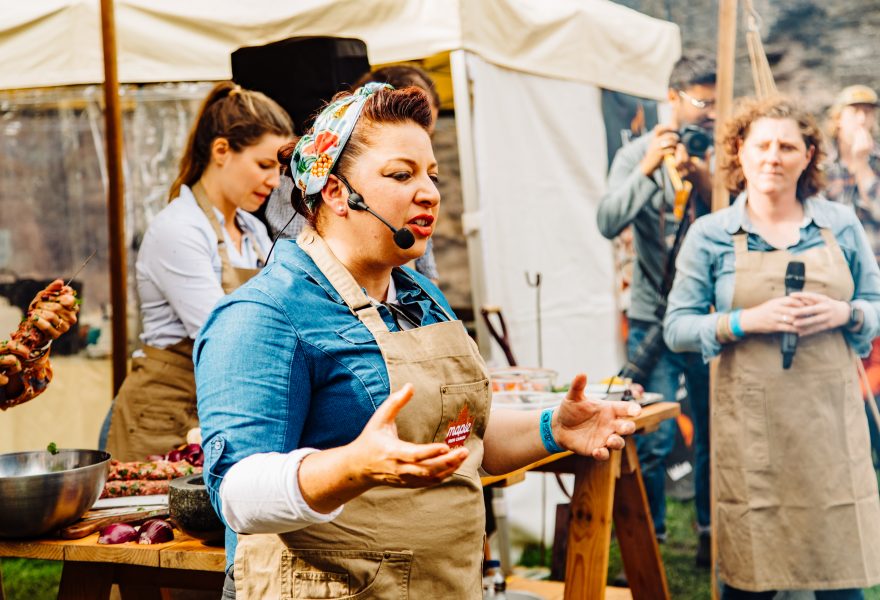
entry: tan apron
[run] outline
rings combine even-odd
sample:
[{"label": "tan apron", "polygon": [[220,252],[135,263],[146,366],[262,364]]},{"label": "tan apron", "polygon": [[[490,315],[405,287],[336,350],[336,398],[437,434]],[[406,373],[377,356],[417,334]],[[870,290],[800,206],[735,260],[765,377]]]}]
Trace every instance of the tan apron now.
[{"label": "tan apron", "polygon": [[[142,347],[145,356],[132,359],[132,370],[125,379],[114,402],[107,444],[107,449],[115,459],[123,461],[143,460],[150,454],[163,454],[185,442],[187,432],[198,425],[196,406],[196,390],[192,358],[193,340],[186,338],[164,349],[147,346]],[[218,219],[201,183],[197,183],[191,188],[197,203],[210,222],[218,241],[217,249],[221,262],[221,286],[225,294],[229,294],[258,273],[260,269],[241,268],[232,266]],[[256,243],[252,241],[254,250],[261,261],[266,261]]]},{"label": "tan apron", "polygon": [[490,397],[487,368],[460,321],[447,321],[393,334],[356,282],[313,229],[305,229],[297,241],[343,298],[348,306],[375,337],[387,367],[391,390],[397,390],[408,381],[416,387],[414,397],[395,420],[400,438],[415,443],[443,442],[452,424],[465,408],[474,422],[465,444],[471,454],[449,481],[429,489],[376,488],[347,503],[334,522],[315,525],[284,535],[239,535],[234,568],[237,600],[300,599],[481,599],[481,567],[485,519],[478,469],[483,457],[482,439],[488,416]]},{"label": "tan apron", "polygon": [[[753,335],[724,347],[720,357],[713,401],[713,447],[716,454],[718,555],[721,580],[737,588],[750,591],[793,589],[836,589],[868,587],[880,582],[880,500],[870,457],[869,435],[852,352],[839,330],[834,330],[800,338],[791,368],[782,370],[779,335]],[[789,260],[804,261],[806,269],[805,289],[844,301],[852,298],[854,284],[844,256],[831,231],[821,229],[825,245],[794,255],[786,251],[748,252],[746,234],[734,235],[736,266],[733,308],[749,308],[784,294],[784,277]]]}]

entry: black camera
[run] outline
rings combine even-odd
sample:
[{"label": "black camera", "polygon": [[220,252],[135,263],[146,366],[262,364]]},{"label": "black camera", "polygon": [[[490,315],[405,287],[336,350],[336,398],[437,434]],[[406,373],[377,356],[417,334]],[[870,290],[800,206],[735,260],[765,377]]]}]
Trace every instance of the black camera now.
[{"label": "black camera", "polygon": [[691,124],[685,126],[678,132],[680,143],[684,145],[689,155],[701,158],[705,157],[706,152],[713,146],[714,141],[712,132],[700,126]]}]

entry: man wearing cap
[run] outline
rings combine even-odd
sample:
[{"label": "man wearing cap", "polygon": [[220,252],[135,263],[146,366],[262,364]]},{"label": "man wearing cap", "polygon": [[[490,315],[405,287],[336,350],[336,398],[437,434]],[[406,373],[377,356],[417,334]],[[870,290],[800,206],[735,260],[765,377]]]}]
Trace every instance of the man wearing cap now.
[{"label": "man wearing cap", "polygon": [[842,89],[830,111],[830,135],[832,146],[826,170],[828,181],[826,194],[829,199],[847,204],[854,208],[868,235],[876,256],[880,257],[880,155],[877,151],[873,137],[876,120],[877,95],[871,88],[861,85],[855,85]]},{"label": "man wearing cap", "polygon": [[[853,85],[843,89],[837,97],[830,111],[829,137],[832,141],[826,171],[828,182],[825,193],[830,200],[837,201],[853,207],[865,230],[876,257],[880,260],[880,154],[874,140],[878,94],[872,89],[863,85]],[[880,337],[874,343],[871,355],[864,362],[874,395],[880,394]],[[873,417],[869,414],[875,468],[880,470],[880,431]]]}]

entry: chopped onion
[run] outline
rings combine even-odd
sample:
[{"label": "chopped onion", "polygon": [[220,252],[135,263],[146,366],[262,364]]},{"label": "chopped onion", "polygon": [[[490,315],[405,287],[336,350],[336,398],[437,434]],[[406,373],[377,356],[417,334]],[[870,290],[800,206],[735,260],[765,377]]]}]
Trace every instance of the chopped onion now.
[{"label": "chopped onion", "polygon": [[143,524],[140,528],[140,533],[138,539],[138,544],[155,544],[168,542],[174,539],[173,529],[169,523],[161,519],[150,519]]},{"label": "chopped onion", "polygon": [[113,523],[101,529],[98,541],[99,544],[117,544],[132,541],[138,539],[138,532],[133,526],[126,523]]}]

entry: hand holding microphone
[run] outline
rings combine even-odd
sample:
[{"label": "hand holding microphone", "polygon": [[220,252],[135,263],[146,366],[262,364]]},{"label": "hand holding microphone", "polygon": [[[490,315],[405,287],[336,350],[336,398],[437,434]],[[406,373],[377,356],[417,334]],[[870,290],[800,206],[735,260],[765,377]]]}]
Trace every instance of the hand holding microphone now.
[{"label": "hand holding microphone", "polygon": [[[785,278],[785,292],[786,296],[790,296],[795,293],[803,290],[805,279],[805,263],[798,261],[790,261],[787,267]],[[783,369],[788,369],[791,365],[795,354],[798,341],[798,333],[786,332],[782,333],[781,348]]]}]

